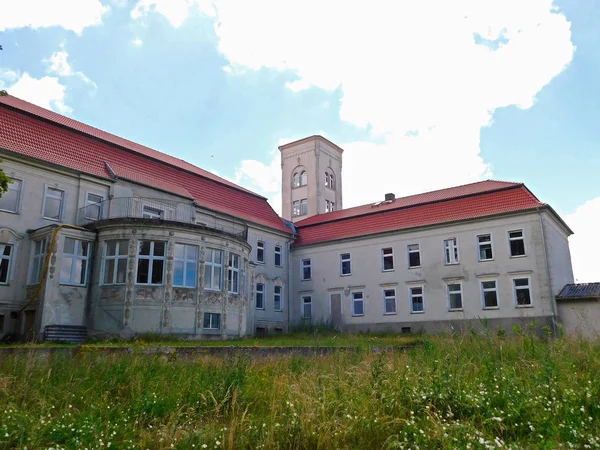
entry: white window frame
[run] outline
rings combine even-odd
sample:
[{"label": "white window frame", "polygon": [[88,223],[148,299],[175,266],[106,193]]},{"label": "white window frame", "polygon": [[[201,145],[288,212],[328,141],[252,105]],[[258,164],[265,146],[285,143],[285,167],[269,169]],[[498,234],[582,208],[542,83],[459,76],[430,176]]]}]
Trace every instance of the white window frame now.
[{"label": "white window frame", "polygon": [[[203,321],[202,328],[208,330],[218,330],[220,329],[221,321],[221,315],[220,313],[212,312],[204,312],[203,315]],[[218,326],[213,326],[213,319],[216,315],[218,318]],[[205,318],[209,316],[209,326],[205,328]]]},{"label": "white window frame", "polygon": [[333,172],[329,171],[329,170],[325,172],[326,178],[325,186],[331,189],[335,189],[334,178]]},{"label": "white window frame", "polygon": [[[266,250],[265,241],[261,240],[257,240],[256,255],[256,259],[257,263],[265,264],[266,262],[266,257],[265,259],[266,254]],[[259,258],[259,250],[262,250],[262,258]]]},{"label": "white window frame", "polygon": [[[229,253],[228,270],[228,293],[239,294],[240,280],[240,267],[241,257],[234,253]],[[237,273],[237,281],[234,287],[233,280],[233,275]],[[237,267],[233,262],[237,261]]]},{"label": "white window frame", "polygon": [[[425,310],[425,299],[424,290],[425,290],[423,285],[416,285],[412,286],[409,286],[408,291],[409,295],[410,311],[411,314],[424,314]],[[421,302],[423,306],[421,311],[415,311],[414,309],[414,305],[413,298],[416,298],[414,297],[419,297],[421,298]],[[412,290],[414,289],[418,289],[420,288],[421,290],[421,294],[413,294]]]},{"label": "white window frame", "polygon": [[[8,209],[0,209],[0,211],[15,214],[19,214],[21,210],[21,204],[23,189],[24,182],[22,179],[10,177],[11,183],[9,183],[8,188],[9,191],[18,191],[17,195],[16,210],[13,211]],[[14,188],[15,181],[19,181],[19,188],[18,190]]]},{"label": "white window frame", "polygon": [[[113,241],[112,239],[104,242],[104,246],[102,266],[100,282],[101,285],[122,285],[126,284],[127,280],[127,271],[128,273],[127,262],[129,257],[128,253],[129,241],[128,239],[113,239],[116,243],[115,248],[115,255],[107,255],[108,243]],[[126,260],[125,280],[121,283],[113,282],[119,278],[117,278],[119,261],[122,260]],[[107,267],[107,261],[114,260],[113,272],[112,277],[113,283],[104,283]],[[121,247],[121,243],[125,243],[127,249],[127,253],[123,255],[118,254]]]},{"label": "white window frame", "polygon": [[[382,290],[383,304],[383,311],[384,315],[395,315],[397,314],[397,310],[396,289],[394,288],[385,288]],[[394,312],[389,312],[387,309],[387,300],[389,299],[393,299],[394,308]],[[385,293],[389,291],[393,291],[393,296],[387,295]]]},{"label": "white window frame", "polygon": [[[167,245],[166,241],[146,239],[137,240],[136,258],[136,262],[135,285],[152,286],[163,286],[165,283],[165,277]],[[148,275],[148,283],[138,283],[138,275],[140,260],[149,260]],[[152,283],[153,267],[153,262],[156,260],[163,260],[163,268],[160,283]],[[149,255],[140,255],[140,243],[145,241],[150,242],[150,250]],[[154,248],[157,242],[164,243],[164,255],[160,256],[154,255]]]},{"label": "white window frame", "polygon": [[[273,288],[273,299],[274,311],[280,312],[284,310],[283,301],[283,287],[279,285],[274,285]],[[279,307],[277,307],[277,303],[276,302],[277,297],[279,297]],[[277,293],[278,288],[279,289],[279,293]]]},{"label": "white window frame", "polygon": [[[264,310],[266,309],[265,300],[266,288],[265,290],[266,284],[262,282],[257,282],[255,286],[255,308],[258,310]],[[262,294],[262,306],[259,307],[257,302],[259,293]],[[259,289],[259,286],[261,286],[261,289]]]},{"label": "white window frame", "polygon": [[[498,279],[484,279],[480,281],[480,286],[481,298],[482,310],[495,310],[499,309],[499,304],[500,300],[498,286]],[[485,292],[496,292],[496,306],[486,306],[485,299]],[[485,288],[483,283],[488,283],[490,282],[494,282],[494,288]]]},{"label": "white window frame", "polygon": [[142,218],[155,219],[164,219],[165,217],[166,211],[163,209],[159,208],[146,204],[142,204],[141,211]]},{"label": "white window frame", "polygon": [[308,214],[307,205],[307,199],[299,199],[301,200],[297,200],[293,201],[292,208],[292,214],[294,217],[298,217],[303,216]]},{"label": "white window frame", "polygon": [[448,238],[443,240],[443,249],[444,259],[445,265],[455,265],[460,263],[460,259],[459,242],[458,238],[454,237],[452,238]]},{"label": "white window frame", "polygon": [[[6,279],[4,282],[0,280],[0,285],[8,285],[11,278],[12,266],[13,254],[14,256],[16,246],[14,244],[6,243],[0,243],[0,264],[4,260],[8,260],[8,265],[6,275]],[[7,256],[3,254],[6,247],[10,248],[10,254]]]},{"label": "white window frame", "polygon": [[301,176],[299,171],[295,171],[292,176],[292,186],[293,188],[297,188],[300,187]]},{"label": "white window frame", "polygon": [[[355,291],[351,293],[352,297],[352,316],[355,317],[361,317],[365,315],[365,311],[364,292],[362,291]],[[356,314],[356,303],[358,302],[362,303],[362,313],[358,314],[357,312]],[[356,298],[357,295],[361,295],[359,299]]]},{"label": "white window frame", "polygon": [[300,186],[306,186],[308,183],[308,175],[306,170],[304,170],[300,172]]},{"label": "white window frame", "polygon": [[[464,311],[464,303],[463,286],[462,282],[458,281],[453,281],[455,282],[450,282],[446,283],[446,291],[447,303],[448,311]],[[460,307],[452,307],[451,298],[451,294],[460,294]],[[450,290],[451,285],[456,285],[460,286],[458,290]]]},{"label": "white window frame", "polygon": [[[531,280],[531,276],[516,276],[511,279],[512,284],[513,298],[514,304],[516,308],[533,308],[533,296]],[[518,302],[517,290],[522,290],[525,288],[522,286],[517,289],[516,280],[520,280],[523,279],[527,279],[528,281],[527,288],[529,292],[529,296],[530,302],[528,305],[519,305]]]},{"label": "white window frame", "polygon": [[[352,275],[352,271],[351,254],[349,253],[344,253],[340,254],[340,276],[350,276]],[[350,271],[347,273],[343,273],[343,263],[347,261],[350,265]],[[344,255],[348,255],[347,259],[344,258]]]},{"label": "white window frame", "polygon": [[[39,284],[41,280],[47,253],[47,246],[48,244],[46,236],[42,238],[34,241],[32,241],[30,271],[28,279],[28,284],[31,285]],[[34,273],[35,262],[37,258],[38,262],[38,269],[37,274]],[[40,241],[40,253],[36,253],[36,243]],[[35,279],[33,275],[37,275]]]},{"label": "white window frame", "polygon": [[[477,257],[479,262],[491,261],[495,259],[495,254],[492,233],[483,233],[476,236],[477,252],[478,253]],[[490,245],[491,253],[492,254],[491,258],[482,258],[481,251],[481,247],[485,245]],[[479,238],[489,236],[489,242],[480,242]]]},{"label": "white window frame", "polygon": [[[525,234],[524,229],[513,229],[507,231],[508,247],[509,258],[519,258],[526,257],[527,255],[527,249],[525,241]],[[523,241],[523,247],[524,253],[521,255],[512,255],[511,242],[512,241],[520,240],[519,239]],[[511,238],[510,233],[514,233],[515,232],[521,232],[521,237],[519,238]]]},{"label": "white window frame", "polygon": [[[174,243],[173,262],[173,287],[178,287],[194,289],[197,287],[198,271],[199,263],[198,263],[200,252],[199,246],[190,244],[178,243]],[[183,285],[175,284],[175,263],[178,262],[183,263]],[[187,279],[188,273],[187,269],[189,264],[193,264],[195,266],[193,284],[191,286],[187,284]],[[175,249],[178,246],[183,246],[184,253],[182,257],[177,257]],[[194,247],[196,255],[196,257],[189,257],[188,254],[190,247]]]},{"label": "white window frame", "polygon": [[[422,263],[421,259],[420,248],[420,243],[416,243],[412,244],[407,244],[407,264],[409,269],[411,269],[420,268]],[[412,253],[417,253],[419,256],[419,265],[415,266],[411,266],[410,259],[411,252]],[[410,247],[412,246],[416,246],[418,248],[415,250],[411,250]]]},{"label": "white window frame", "polygon": [[[88,191],[85,195],[85,210],[84,218],[90,220],[101,220],[103,216],[103,203],[105,199],[104,195],[100,194],[96,192]],[[88,206],[98,205],[98,217],[90,217],[87,213],[89,210]],[[96,196],[101,198],[100,202],[96,202],[90,201],[89,196],[91,195]]]},{"label": "white window frame", "polygon": [[[302,295],[301,298],[301,310],[300,314],[301,318],[306,319],[312,319],[312,296],[310,295]],[[310,315],[308,316],[305,315],[305,305],[307,305],[307,303],[310,307]],[[308,299],[308,301],[305,300]]]},{"label": "white window frame", "polygon": [[[49,185],[45,185],[44,192],[44,198],[42,208],[42,216],[45,220],[49,220],[57,222],[62,222],[64,215],[66,192],[64,189],[62,189]],[[60,200],[59,215],[58,219],[45,216],[46,211],[45,211],[47,200],[48,198],[58,200]],[[62,192],[62,196],[59,196],[49,193],[49,189]]]},{"label": "white window frame", "polygon": [[[62,281],[62,269],[59,275],[59,284],[63,285],[78,286],[86,286],[88,281],[89,265],[91,249],[91,242],[75,238],[66,235],[63,242],[63,251],[61,264],[65,264],[66,260],[70,260],[71,267],[69,281]],[[84,282],[82,283],[74,281],[76,278],[77,261],[82,261],[82,266],[85,261]],[[72,239],[74,242],[73,254],[64,252],[64,245],[67,239]],[[79,255],[79,250],[82,246],[83,242],[87,244],[87,255]]]},{"label": "white window frame", "polygon": [[[385,247],[381,249],[381,268],[382,272],[391,272],[395,270],[394,251],[393,247]],[[391,258],[392,265],[392,269],[385,269],[385,259],[387,258]],[[387,250],[391,250],[391,253],[387,254],[384,252]]]},{"label": "white window frame", "polygon": [[332,201],[326,200],[326,207],[325,212],[333,212],[335,209],[335,203]]},{"label": "white window frame", "polygon": [[[275,245],[274,248],[274,265],[277,267],[283,267],[283,257],[282,246],[280,245]],[[279,256],[279,264],[277,264],[277,256]]]},{"label": "white window frame", "polygon": [[[301,281],[307,281],[312,279],[312,262],[311,258],[305,258],[301,260]],[[304,269],[306,268],[308,267],[310,273],[310,277],[309,278],[305,278],[305,274]],[[305,263],[308,262],[308,264]]]},{"label": "white window frame", "polygon": [[[212,291],[221,291],[223,286],[223,279],[224,273],[223,269],[224,263],[224,256],[222,250],[210,247],[206,249],[211,251],[212,260],[205,259],[204,278],[204,289]],[[214,287],[215,269],[220,269],[219,285],[216,287]],[[220,263],[215,262],[215,256],[217,253],[220,254]],[[206,274],[207,267],[210,271],[210,280],[207,279]],[[208,280],[210,283],[207,283]]]}]

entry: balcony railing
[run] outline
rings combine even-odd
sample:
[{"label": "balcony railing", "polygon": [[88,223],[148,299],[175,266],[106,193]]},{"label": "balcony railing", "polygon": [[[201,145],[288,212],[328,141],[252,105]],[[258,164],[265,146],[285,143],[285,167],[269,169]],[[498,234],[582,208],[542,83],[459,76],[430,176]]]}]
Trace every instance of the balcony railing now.
[{"label": "balcony railing", "polygon": [[102,220],[124,218],[136,218],[162,220],[200,225],[210,229],[235,235],[247,240],[247,225],[241,221],[213,217],[205,214],[198,215],[194,204],[190,202],[186,203],[165,199],[134,197],[118,197],[109,199],[96,203],[91,203],[79,209],[78,216],[78,225],[82,226]]}]

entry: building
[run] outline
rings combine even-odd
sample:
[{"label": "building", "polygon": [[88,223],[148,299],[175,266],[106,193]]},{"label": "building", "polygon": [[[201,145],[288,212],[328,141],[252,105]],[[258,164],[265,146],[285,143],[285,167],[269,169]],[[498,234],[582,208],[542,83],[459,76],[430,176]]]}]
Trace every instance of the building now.
[{"label": "building", "polygon": [[518,323],[554,324],[557,317],[556,294],[573,280],[568,242],[571,231],[551,207],[539,201],[522,183],[487,181],[401,198],[388,194],[375,204],[342,209],[342,148],[317,135],[281,146],[283,218],[279,217],[263,197],[186,162],[110,134],[10,96],[0,97],[0,154],[3,169],[14,181],[0,202],[0,333],[42,337],[71,333],[86,335],[129,335],[147,332],[213,338],[284,332],[296,324],[325,322],[346,331],[390,331],[407,332],[449,330],[485,323],[506,328]]}]

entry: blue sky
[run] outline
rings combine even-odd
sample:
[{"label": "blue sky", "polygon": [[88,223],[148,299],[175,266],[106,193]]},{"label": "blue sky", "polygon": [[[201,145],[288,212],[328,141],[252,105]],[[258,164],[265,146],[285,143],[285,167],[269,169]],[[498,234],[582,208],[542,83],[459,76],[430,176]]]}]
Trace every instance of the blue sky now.
[{"label": "blue sky", "polygon": [[524,182],[541,200],[550,203],[577,233],[570,239],[576,274],[579,280],[600,279],[600,266],[589,253],[596,226],[600,221],[599,80],[600,64],[600,5],[593,0],[567,1],[532,0],[525,3],[514,0],[489,1],[352,2],[308,0],[301,5],[292,1],[180,0],[57,0],[51,3],[32,0],[1,0],[0,11],[0,86],[8,92],[105,130],[187,160],[267,196],[277,211],[281,207],[278,144],[313,134],[322,134],[346,149],[344,164],[344,206],[376,201],[387,191],[402,195],[489,178]]}]

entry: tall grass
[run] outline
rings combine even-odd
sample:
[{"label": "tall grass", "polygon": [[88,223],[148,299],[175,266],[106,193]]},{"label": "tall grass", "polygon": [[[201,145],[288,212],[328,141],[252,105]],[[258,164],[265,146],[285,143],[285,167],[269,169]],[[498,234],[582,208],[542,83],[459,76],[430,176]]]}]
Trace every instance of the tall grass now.
[{"label": "tall grass", "polygon": [[422,346],[403,352],[370,353],[366,351],[338,352],[326,357],[289,357],[253,360],[246,357],[226,360],[214,358],[187,360],[171,356],[108,355],[92,350],[73,358],[58,354],[45,359],[24,352],[0,361],[0,448],[178,449],[209,448],[249,449],[314,448],[413,448],[478,448],[600,448],[600,345],[577,339],[546,340],[524,334],[512,337],[468,335],[426,338]]}]

